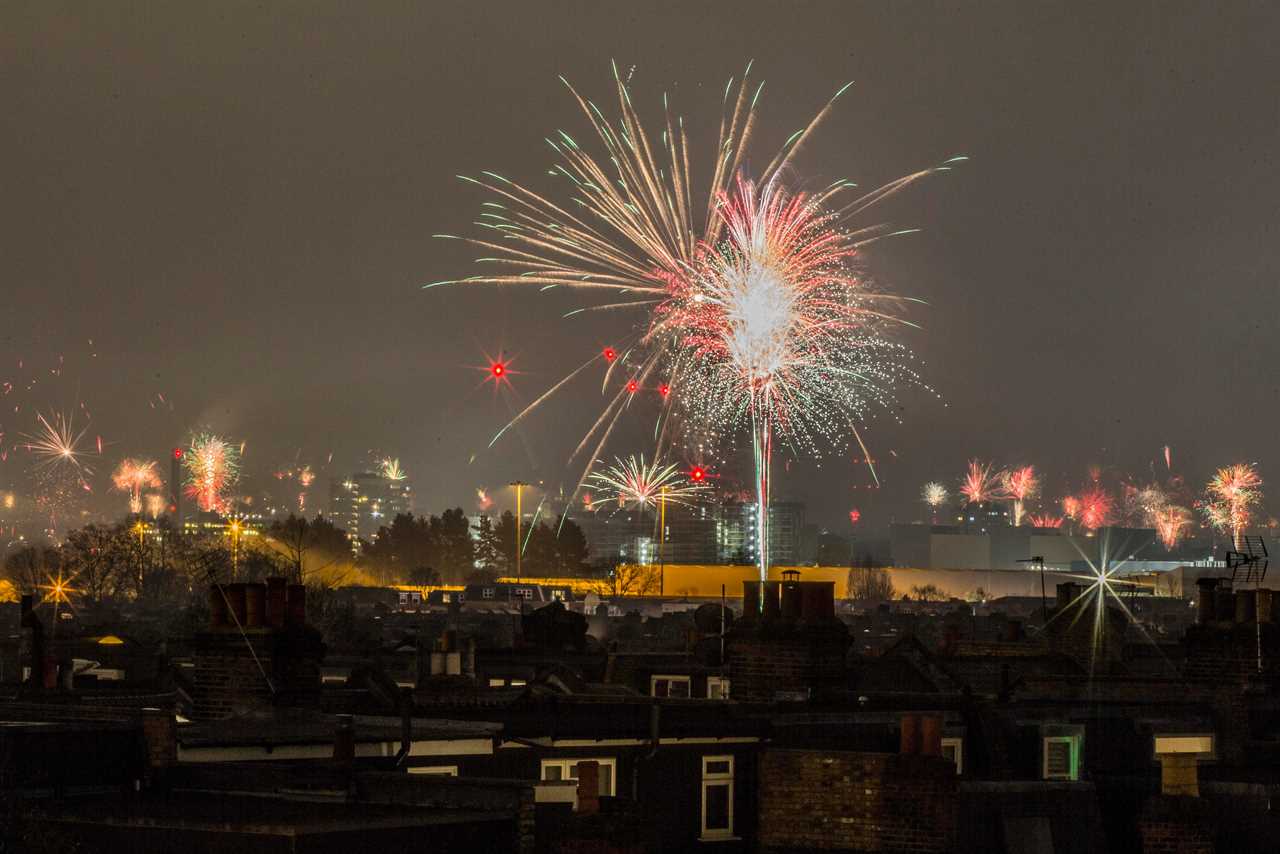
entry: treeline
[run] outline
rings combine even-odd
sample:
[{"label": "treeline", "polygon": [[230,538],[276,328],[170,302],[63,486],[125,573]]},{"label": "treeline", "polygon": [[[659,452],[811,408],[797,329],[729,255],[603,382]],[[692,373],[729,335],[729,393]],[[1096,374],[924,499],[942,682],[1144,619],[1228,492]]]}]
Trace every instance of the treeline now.
[{"label": "treeline", "polygon": [[[390,525],[381,527],[372,543],[363,543],[361,565],[381,581],[406,581],[419,584],[455,584],[513,574],[516,570],[516,528],[514,515],[507,511],[495,521],[483,516],[474,530],[462,509],[456,508],[435,516],[425,517],[402,514],[395,517]],[[581,576],[590,572],[588,544],[582,529],[570,519],[521,526],[520,537],[523,547],[520,563],[521,574],[531,576]]]},{"label": "treeline", "polygon": [[[315,588],[352,584],[461,584],[516,573],[516,535],[514,515],[506,513],[492,523],[486,516],[473,531],[463,509],[455,508],[436,516],[398,515],[370,541],[360,543],[357,557],[347,533],[322,516],[276,520],[263,531],[222,529],[181,536],[165,519],[146,524],[134,519],[115,524],[92,524],[70,531],[61,545],[23,545],[3,555],[0,600],[27,593],[47,596],[58,578],[66,581],[77,600],[95,604],[116,600],[147,602],[184,596],[213,581],[256,580],[278,575]],[[581,528],[569,520],[523,527],[519,534],[524,546],[520,570],[527,576],[580,576],[590,573],[588,544]]]}]

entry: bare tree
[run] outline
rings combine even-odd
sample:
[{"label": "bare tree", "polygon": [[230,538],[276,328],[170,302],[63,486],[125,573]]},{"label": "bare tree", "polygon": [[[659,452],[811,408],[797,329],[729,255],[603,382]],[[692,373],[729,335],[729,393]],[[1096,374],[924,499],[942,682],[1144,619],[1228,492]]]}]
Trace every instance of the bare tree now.
[{"label": "bare tree", "polygon": [[879,602],[892,600],[895,596],[895,589],[888,571],[882,568],[863,566],[850,569],[847,581],[847,598],[852,601],[867,602]]}]

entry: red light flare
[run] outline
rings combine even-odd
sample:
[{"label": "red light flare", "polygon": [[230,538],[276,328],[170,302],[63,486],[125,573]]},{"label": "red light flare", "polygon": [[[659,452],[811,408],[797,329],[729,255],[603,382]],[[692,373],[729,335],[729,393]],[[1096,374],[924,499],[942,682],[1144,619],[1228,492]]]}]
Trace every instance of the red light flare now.
[{"label": "red light flare", "polygon": [[855,525],[861,520],[861,513],[859,509],[855,508],[849,511],[848,515],[851,525]]},{"label": "red light flare", "polygon": [[639,387],[637,380],[632,379],[627,382],[626,389],[629,393],[633,394],[638,391]]},{"label": "red light flare", "polygon": [[659,392],[663,398],[667,398],[669,395],[671,390],[669,384],[664,383],[659,386]]},{"label": "red light flare", "polygon": [[177,447],[173,449],[172,455],[175,460],[181,460],[183,456],[183,448]]},{"label": "red light flare", "polygon": [[511,377],[519,372],[512,369],[513,360],[505,354],[500,351],[496,357],[486,353],[484,366],[477,368],[484,371],[484,382],[492,382],[495,388],[505,385],[510,385]]},{"label": "red light flare", "polygon": [[617,353],[615,349],[611,347],[606,347],[602,349],[602,354],[606,362],[612,363],[617,357]]},{"label": "red light flare", "polygon": [[494,379],[499,380],[504,377],[507,371],[506,363],[499,361],[497,361],[492,363],[489,369],[491,375]]},{"label": "red light flare", "polygon": [[695,465],[690,469],[689,476],[690,480],[696,483],[700,483],[706,480],[707,474],[704,468]]}]

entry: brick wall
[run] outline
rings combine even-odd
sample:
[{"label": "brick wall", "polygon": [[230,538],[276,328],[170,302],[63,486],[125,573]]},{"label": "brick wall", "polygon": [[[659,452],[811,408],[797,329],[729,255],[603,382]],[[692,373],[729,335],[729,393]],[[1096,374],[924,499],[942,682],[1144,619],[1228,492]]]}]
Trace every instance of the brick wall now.
[{"label": "brick wall", "polygon": [[848,634],[844,626],[837,623],[833,625],[807,626],[789,626],[782,624],[748,625],[732,629],[726,641],[726,658],[734,699],[742,701],[773,701],[779,693],[803,693],[841,684],[845,677],[845,655],[848,645]]},{"label": "brick wall", "polygon": [[877,753],[767,749],[761,758],[759,796],[759,843],[762,851],[807,850],[928,854],[953,850],[956,838],[958,787],[953,764],[939,757]]},{"label": "brick wall", "polygon": [[1141,837],[1143,854],[1212,854],[1215,850],[1205,803],[1196,798],[1157,796],[1148,801],[1139,820],[1139,832]]}]

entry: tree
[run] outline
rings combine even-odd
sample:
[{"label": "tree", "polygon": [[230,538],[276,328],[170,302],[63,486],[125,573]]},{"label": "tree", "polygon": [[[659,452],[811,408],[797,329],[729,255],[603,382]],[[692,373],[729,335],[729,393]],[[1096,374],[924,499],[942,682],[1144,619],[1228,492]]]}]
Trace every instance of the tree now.
[{"label": "tree", "polygon": [[6,556],[4,563],[5,576],[13,585],[19,594],[37,594],[40,587],[48,583],[51,576],[56,575],[61,568],[61,556],[59,550],[37,545],[24,547]]},{"label": "tree", "polygon": [[462,508],[446,509],[441,516],[431,518],[430,526],[436,552],[438,556],[436,566],[441,577],[450,583],[455,583],[464,579],[475,567],[475,545],[471,537],[470,524]]},{"label": "tree", "polygon": [[873,567],[855,567],[850,569],[847,584],[847,596],[849,600],[863,602],[879,602],[892,600],[895,595],[895,590],[887,570]]},{"label": "tree", "polygon": [[921,586],[918,585],[911,588],[911,593],[917,601],[933,601],[942,600],[946,598],[940,588],[933,584],[928,584]]},{"label": "tree", "polygon": [[133,588],[135,593],[140,583],[141,571],[132,571],[123,541],[124,528],[90,524],[80,528],[69,531],[63,549],[64,564],[69,574],[74,575],[76,588],[84,599],[96,604],[126,589]]},{"label": "tree", "polygon": [[613,596],[624,596],[659,595],[661,588],[660,569],[652,565],[636,564],[619,564],[614,569],[612,575]]},{"label": "tree", "polygon": [[562,577],[575,577],[583,575],[588,571],[589,545],[582,528],[570,519],[561,518],[556,544],[556,575]]},{"label": "tree", "polygon": [[515,544],[516,528],[514,515],[508,511],[502,514],[497,523],[493,526],[494,542],[497,549],[498,559],[493,569],[501,574],[508,575],[513,574],[516,566],[516,548]]},{"label": "tree", "polygon": [[363,549],[363,560],[381,579],[393,581],[404,581],[415,568],[430,567],[436,565],[436,550],[432,535],[430,520],[410,514],[398,514],[389,526],[380,527],[373,541]]},{"label": "tree", "polygon": [[475,561],[477,569],[489,573],[496,572],[502,559],[501,547],[489,516],[483,515],[474,527],[476,533],[475,552]]},{"label": "tree", "polygon": [[319,514],[312,520],[290,514],[288,519],[274,521],[264,537],[264,544],[278,555],[287,569],[287,575],[293,583],[306,583],[308,576],[322,572],[344,559],[350,559],[350,544],[345,533]]}]

